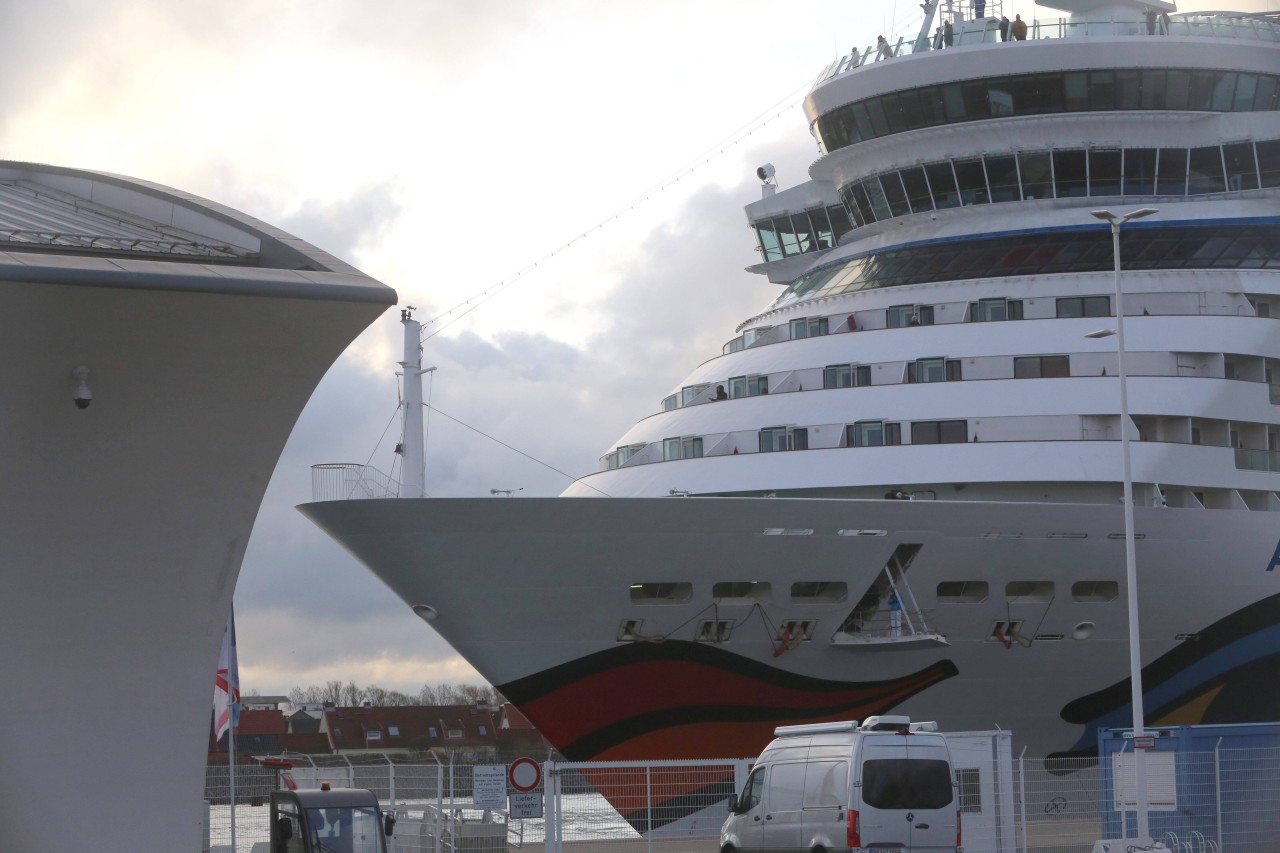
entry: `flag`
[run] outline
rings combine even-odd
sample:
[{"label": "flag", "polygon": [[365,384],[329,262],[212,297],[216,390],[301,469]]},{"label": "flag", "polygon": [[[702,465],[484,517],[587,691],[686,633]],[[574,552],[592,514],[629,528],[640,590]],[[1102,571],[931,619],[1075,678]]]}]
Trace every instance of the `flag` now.
[{"label": "flag", "polygon": [[216,677],[214,695],[214,739],[216,743],[229,728],[238,725],[240,706],[240,695],[234,621],[234,610],[232,609],[224,632]]}]

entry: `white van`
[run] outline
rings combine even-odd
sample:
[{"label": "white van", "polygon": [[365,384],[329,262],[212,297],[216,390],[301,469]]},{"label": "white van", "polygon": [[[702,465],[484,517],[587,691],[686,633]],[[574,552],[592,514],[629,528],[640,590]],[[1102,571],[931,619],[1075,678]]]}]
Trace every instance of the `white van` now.
[{"label": "white van", "polygon": [[904,716],[869,717],[860,727],[857,721],[780,727],[750,773],[740,796],[730,799],[730,815],[721,829],[721,853],[784,853],[788,851],[826,851],[830,853],[851,853],[877,851],[963,851],[956,781],[948,745],[933,723],[913,723]]}]

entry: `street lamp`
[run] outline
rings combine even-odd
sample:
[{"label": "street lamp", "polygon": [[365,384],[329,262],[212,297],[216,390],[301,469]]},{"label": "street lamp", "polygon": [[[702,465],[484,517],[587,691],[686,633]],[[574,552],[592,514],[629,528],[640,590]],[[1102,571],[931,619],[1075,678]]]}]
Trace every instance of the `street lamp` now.
[{"label": "street lamp", "polygon": [[1137,747],[1139,737],[1145,737],[1137,584],[1131,463],[1128,428],[1129,417],[1125,360],[1124,315],[1121,281],[1120,242],[1120,227],[1123,223],[1157,213],[1158,209],[1146,207],[1118,216],[1106,210],[1092,210],[1091,215],[1110,224],[1113,243],[1117,360],[1120,394],[1120,425],[1123,468],[1123,501],[1125,532],[1125,545],[1131,699],[1133,721],[1136,834],[1139,839],[1150,839],[1145,760],[1146,749]]}]

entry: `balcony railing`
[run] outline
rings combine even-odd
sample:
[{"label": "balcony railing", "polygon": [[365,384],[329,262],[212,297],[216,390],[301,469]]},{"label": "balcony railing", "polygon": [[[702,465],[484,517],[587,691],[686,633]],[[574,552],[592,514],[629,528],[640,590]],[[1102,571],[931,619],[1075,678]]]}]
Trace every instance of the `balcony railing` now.
[{"label": "balcony railing", "polygon": [[[1166,21],[1157,19],[1152,33],[1146,18],[1136,19],[1111,16],[1088,16],[1028,21],[1027,40],[1112,36],[1132,36],[1145,37],[1186,36],[1280,42],[1280,17],[1270,13],[1254,14],[1187,14],[1170,16]],[[965,21],[955,29],[951,47],[1000,42],[999,21],[995,18]],[[815,86],[832,77],[870,62],[886,61],[875,44],[862,51],[846,55],[826,68],[815,82]],[[915,53],[944,49],[936,46],[932,38],[913,40],[901,37],[889,44],[890,59]]]},{"label": "balcony railing", "polygon": [[354,463],[324,463],[312,465],[312,487],[313,501],[319,502],[324,501],[399,497],[400,484],[394,479],[375,468]]},{"label": "balcony railing", "polygon": [[1235,452],[1235,468],[1240,469],[1267,472],[1280,472],[1280,452],[1264,450],[1237,448]]}]

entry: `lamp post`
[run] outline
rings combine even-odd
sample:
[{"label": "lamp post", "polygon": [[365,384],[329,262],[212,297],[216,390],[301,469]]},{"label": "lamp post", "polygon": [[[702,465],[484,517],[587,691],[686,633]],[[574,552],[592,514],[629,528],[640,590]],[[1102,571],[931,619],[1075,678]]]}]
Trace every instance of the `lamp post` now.
[{"label": "lamp post", "polygon": [[[1090,211],[1093,216],[1109,223],[1113,242],[1117,360],[1120,394],[1120,425],[1123,466],[1123,501],[1125,533],[1126,586],[1128,610],[1128,629],[1133,735],[1135,746],[1138,738],[1145,736],[1138,605],[1131,463],[1128,427],[1129,419],[1125,354],[1123,295],[1121,286],[1120,226],[1130,220],[1145,217],[1158,212],[1156,208],[1141,208],[1119,216],[1105,210]],[[1139,839],[1150,839],[1145,761],[1146,750],[1134,748],[1136,834]]]}]

